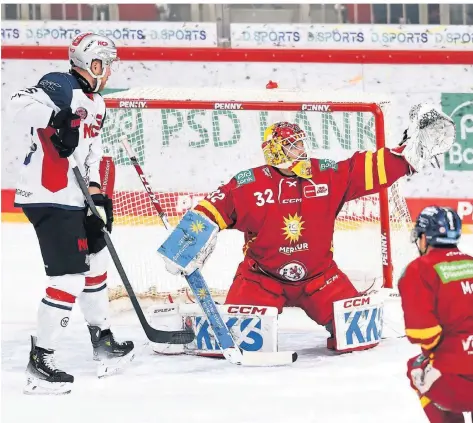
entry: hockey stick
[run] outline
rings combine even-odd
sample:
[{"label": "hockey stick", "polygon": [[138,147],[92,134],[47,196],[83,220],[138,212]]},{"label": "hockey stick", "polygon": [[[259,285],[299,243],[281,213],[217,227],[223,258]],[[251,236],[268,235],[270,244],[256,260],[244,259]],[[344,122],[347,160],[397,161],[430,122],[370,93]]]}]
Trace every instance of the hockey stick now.
[{"label": "hockey stick", "polygon": [[[164,331],[158,330],[150,326],[146,319],[123,267],[111,239],[110,235],[104,227],[102,230],[104,234],[105,241],[113,261],[134,308],[140,322],[148,339],[153,342],[171,344],[186,344],[191,342],[195,339],[195,335],[192,329],[181,331]],[[75,177],[84,196],[93,214],[100,218],[100,216],[89,192],[84,179],[77,165],[76,158],[70,155],[69,161]]]},{"label": "hockey stick", "polygon": [[[287,352],[273,352],[269,353],[244,351],[237,346],[229,330],[217,308],[205,280],[198,269],[191,274],[185,277],[196,299],[207,318],[209,324],[213,331],[222,350],[224,356],[230,363],[251,366],[274,366],[291,364],[297,360],[297,353],[289,351]],[[142,182],[144,187],[165,227],[169,232],[171,229],[168,219],[145,176],[143,171],[126,137],[122,137],[121,141],[127,154]]]}]

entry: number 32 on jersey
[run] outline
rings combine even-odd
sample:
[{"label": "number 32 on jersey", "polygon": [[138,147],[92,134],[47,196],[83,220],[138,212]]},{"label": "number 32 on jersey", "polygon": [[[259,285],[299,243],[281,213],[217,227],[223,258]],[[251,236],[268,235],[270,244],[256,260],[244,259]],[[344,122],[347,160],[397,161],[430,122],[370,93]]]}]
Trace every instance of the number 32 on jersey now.
[{"label": "number 32 on jersey", "polygon": [[255,192],[254,195],[256,198],[256,205],[261,207],[265,204],[273,203],[275,202],[273,198],[273,191],[270,189],[266,189],[263,193],[259,192]]}]

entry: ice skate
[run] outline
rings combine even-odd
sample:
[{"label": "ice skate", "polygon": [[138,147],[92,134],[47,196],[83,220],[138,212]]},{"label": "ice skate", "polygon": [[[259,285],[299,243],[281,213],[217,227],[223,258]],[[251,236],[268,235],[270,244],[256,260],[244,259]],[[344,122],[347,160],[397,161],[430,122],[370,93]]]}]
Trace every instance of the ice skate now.
[{"label": "ice skate", "polygon": [[70,393],[74,380],[73,376],[57,368],[54,361],[54,350],[49,350],[36,346],[36,337],[32,336],[31,341],[32,345],[31,349],[29,362],[26,370],[27,378],[27,383],[24,389],[24,394],[35,395],[61,395]]},{"label": "ice skate", "polygon": [[97,376],[100,378],[109,376],[118,372],[128,363],[132,361],[134,357],[134,345],[132,341],[117,342],[114,338],[112,332],[108,329],[102,331],[98,326],[88,326],[93,347],[94,361],[98,361]]}]

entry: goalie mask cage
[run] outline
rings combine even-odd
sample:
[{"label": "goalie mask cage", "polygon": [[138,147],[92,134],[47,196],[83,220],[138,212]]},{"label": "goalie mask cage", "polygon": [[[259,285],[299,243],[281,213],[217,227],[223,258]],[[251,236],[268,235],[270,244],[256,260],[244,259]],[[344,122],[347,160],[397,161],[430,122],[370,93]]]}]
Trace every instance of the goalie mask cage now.
[{"label": "goalie mask cage", "polygon": [[[105,96],[108,111],[102,135],[104,154],[112,156],[116,167],[114,198],[115,223],[112,237],[137,296],[156,300],[183,301],[192,300],[184,278],[169,274],[156,250],[167,234],[121,143],[124,136],[131,145],[145,174],[170,222],[175,225],[181,216],[207,194],[243,170],[264,164],[261,142],[264,128],[278,121],[297,122],[306,133],[311,156],[336,161],[346,159],[359,150],[374,150],[398,144],[389,141],[389,101],[362,93],[319,93],[279,90],[228,90],[224,89],[192,90],[166,89],[151,87],[119,92]],[[411,222],[406,203],[397,183],[377,194],[347,202],[337,217],[334,236],[334,257],[338,265],[352,279],[359,289],[367,289],[376,278],[376,286],[393,287],[398,274],[413,256],[413,248],[409,241]],[[204,266],[203,273],[215,298],[223,302],[238,265],[243,258],[243,234],[227,229],[219,234],[216,249]],[[127,295],[111,268],[109,282],[110,299],[117,299]]]}]

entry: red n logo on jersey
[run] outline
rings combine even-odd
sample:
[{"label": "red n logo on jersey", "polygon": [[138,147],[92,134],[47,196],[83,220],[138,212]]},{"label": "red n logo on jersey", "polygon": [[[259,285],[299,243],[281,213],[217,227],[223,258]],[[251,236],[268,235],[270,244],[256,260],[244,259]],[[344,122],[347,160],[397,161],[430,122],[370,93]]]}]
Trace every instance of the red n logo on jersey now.
[{"label": "red n logo on jersey", "polygon": [[87,251],[88,249],[88,245],[87,238],[79,238],[78,241],[78,250],[81,251]]},{"label": "red n logo on jersey", "polygon": [[96,124],[90,124],[84,123],[84,137],[85,139],[90,138],[94,138],[98,136],[102,125],[103,116],[97,113],[96,118]]}]

